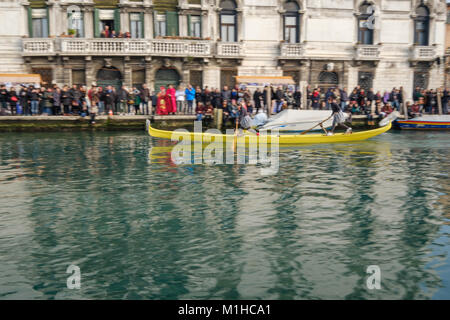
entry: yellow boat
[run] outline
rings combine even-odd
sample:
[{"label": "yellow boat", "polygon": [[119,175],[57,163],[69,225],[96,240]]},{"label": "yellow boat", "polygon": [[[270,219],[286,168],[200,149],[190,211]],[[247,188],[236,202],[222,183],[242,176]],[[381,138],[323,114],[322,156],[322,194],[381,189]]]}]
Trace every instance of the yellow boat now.
[{"label": "yellow boat", "polygon": [[176,141],[185,140],[190,139],[191,142],[200,142],[209,143],[213,142],[220,143],[234,143],[234,141],[239,144],[270,143],[274,142],[283,145],[313,144],[326,143],[339,143],[365,140],[374,137],[390,130],[392,126],[392,121],[382,127],[367,131],[355,132],[351,134],[339,133],[329,136],[322,134],[308,134],[302,135],[298,134],[284,135],[259,135],[246,131],[236,136],[235,135],[203,132],[203,133],[188,132],[187,130],[173,131],[160,130],[152,127],[148,119],[147,122],[148,133],[153,137],[168,139]]}]

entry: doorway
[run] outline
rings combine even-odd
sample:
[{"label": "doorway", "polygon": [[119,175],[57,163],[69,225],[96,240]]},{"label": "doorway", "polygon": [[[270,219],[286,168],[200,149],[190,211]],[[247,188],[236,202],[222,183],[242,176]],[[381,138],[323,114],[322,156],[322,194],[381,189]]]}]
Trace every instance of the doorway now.
[{"label": "doorway", "polygon": [[235,78],[237,75],[237,70],[233,69],[229,70],[225,69],[222,69],[221,72],[221,88],[222,88],[226,85],[230,89],[234,87],[236,83],[236,79]]},{"label": "doorway", "polygon": [[118,90],[121,88],[122,84],[122,77],[121,73],[117,68],[111,67],[102,67],[97,73],[97,86],[105,88],[110,85],[114,87]]},{"label": "doorway", "polygon": [[160,69],[156,72],[155,79],[155,90],[156,92],[160,92],[160,87],[163,86],[167,89],[168,85],[172,84],[175,88],[177,88],[180,82],[180,77],[178,73],[175,69]]},{"label": "doorway", "polygon": [[337,73],[333,72],[324,71],[319,74],[318,80],[318,84],[319,88],[321,88],[323,92],[325,92],[330,88],[334,88],[338,87],[339,83],[339,79]]}]

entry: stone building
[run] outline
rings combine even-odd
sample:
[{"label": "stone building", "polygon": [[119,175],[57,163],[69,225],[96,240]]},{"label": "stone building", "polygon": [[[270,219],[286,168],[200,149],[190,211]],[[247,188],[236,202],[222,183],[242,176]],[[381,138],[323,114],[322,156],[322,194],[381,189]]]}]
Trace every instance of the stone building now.
[{"label": "stone building", "polygon": [[[215,88],[233,84],[237,75],[291,76],[302,89],[307,83],[323,87],[338,86],[351,88],[358,84],[366,88],[374,87],[378,91],[403,86],[409,97],[414,86],[436,87],[444,85],[444,69],[446,14],[446,0],[197,0],[0,0],[0,73],[39,73],[46,83],[88,84],[139,85],[145,82],[154,88],[170,83],[201,85]],[[130,32],[131,38],[104,38],[101,31],[107,28],[118,33]]]},{"label": "stone building", "polygon": [[450,89],[450,3],[447,3],[447,9],[446,30],[445,51],[445,86]]}]

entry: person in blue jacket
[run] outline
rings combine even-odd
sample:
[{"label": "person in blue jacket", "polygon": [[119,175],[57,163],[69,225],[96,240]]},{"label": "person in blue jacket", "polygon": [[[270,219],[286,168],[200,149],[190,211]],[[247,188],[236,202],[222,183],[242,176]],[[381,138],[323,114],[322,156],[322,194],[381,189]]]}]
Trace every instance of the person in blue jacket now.
[{"label": "person in blue jacket", "polygon": [[188,109],[188,114],[192,114],[193,106],[193,100],[194,102],[196,92],[194,88],[189,84],[187,88],[185,90],[185,95],[187,103]]}]

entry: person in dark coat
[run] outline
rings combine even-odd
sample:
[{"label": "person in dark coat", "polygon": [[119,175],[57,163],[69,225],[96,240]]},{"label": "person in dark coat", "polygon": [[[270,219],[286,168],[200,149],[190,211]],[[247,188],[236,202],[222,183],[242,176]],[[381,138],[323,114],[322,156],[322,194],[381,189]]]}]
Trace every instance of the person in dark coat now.
[{"label": "person in dark coat", "polygon": [[294,100],[294,109],[301,109],[301,104],[302,94],[298,87],[297,89],[296,87],[296,91],[295,91],[293,96]]},{"label": "person in dark coat", "polygon": [[153,91],[151,96],[152,108],[150,114],[155,114],[157,105],[157,93],[154,91]]},{"label": "person in dark coat", "polygon": [[60,88],[56,86],[54,89],[53,94],[53,114],[56,115],[60,115],[61,113],[61,90]]},{"label": "person in dark coat", "polygon": [[9,93],[9,102],[11,110],[11,114],[14,115],[18,114],[17,113],[17,106],[19,102],[19,100],[18,96],[14,87],[12,87]]},{"label": "person in dark coat", "polygon": [[78,114],[81,110],[81,93],[78,88],[77,85],[74,84],[70,90],[69,89],[69,94],[71,99],[72,113]]},{"label": "person in dark coat", "polygon": [[222,102],[224,101],[222,100],[227,100],[229,102],[231,99],[231,92],[228,87],[229,86],[224,86],[222,91],[221,94]]},{"label": "person in dark coat", "polygon": [[259,113],[259,111],[261,107],[262,104],[261,101],[263,97],[263,93],[261,92],[259,88],[257,88],[253,95],[254,105],[255,105],[256,113]]},{"label": "person in dark coat", "polygon": [[64,115],[69,115],[71,111],[71,104],[72,100],[71,95],[69,92],[68,86],[64,86],[61,92],[61,98],[60,98],[63,105],[63,109]]},{"label": "person in dark coat", "polygon": [[140,94],[143,111],[144,114],[147,115],[149,114],[149,108],[148,104],[149,104],[151,98],[150,95],[150,91],[147,86],[147,84],[143,84],[142,89],[141,91],[140,89]]},{"label": "person in dark coat", "polygon": [[219,89],[215,89],[212,93],[212,102],[213,108],[220,108],[222,103],[221,98],[221,94]]},{"label": "person in dark coat", "polygon": [[9,93],[5,85],[1,85],[0,88],[0,107],[4,109],[7,109],[7,103],[9,100]]},{"label": "person in dark coat", "polygon": [[19,93],[19,100],[21,107],[22,105],[22,110],[24,115],[30,115],[31,113],[31,111],[29,105],[29,94],[28,89],[26,86],[22,86],[22,88]]},{"label": "person in dark coat", "polygon": [[443,114],[447,114],[448,112],[448,103],[450,96],[450,92],[449,92],[446,87],[442,93],[441,102],[442,100],[442,108]]},{"label": "person in dark coat", "polygon": [[109,115],[109,110],[114,111],[115,95],[112,89],[112,87],[111,85],[107,87],[103,94],[104,96],[105,105],[106,111]]}]

